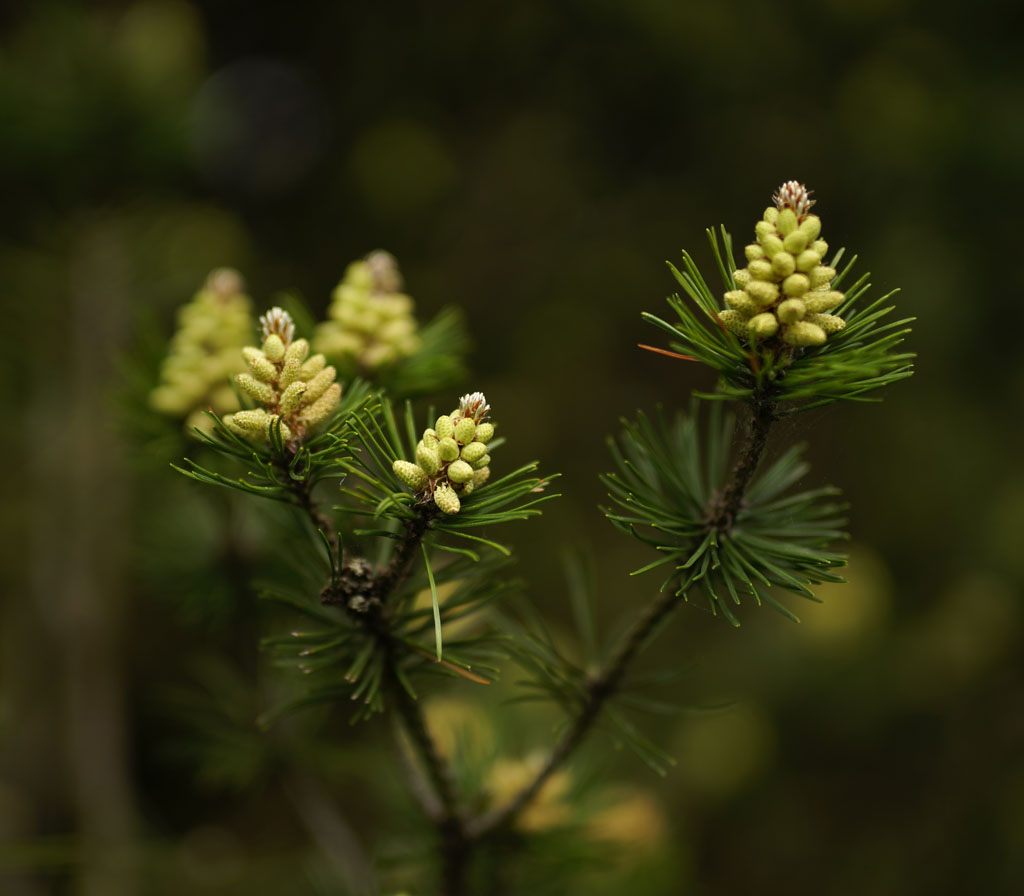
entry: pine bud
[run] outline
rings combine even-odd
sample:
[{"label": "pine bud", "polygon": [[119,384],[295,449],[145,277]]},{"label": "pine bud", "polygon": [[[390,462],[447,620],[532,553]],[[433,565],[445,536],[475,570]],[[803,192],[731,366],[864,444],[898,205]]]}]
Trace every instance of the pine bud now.
[{"label": "pine bud", "polygon": [[450,436],[440,440],[438,444],[438,449],[441,460],[445,462],[453,461],[459,457],[459,447],[454,438]]},{"label": "pine bud", "polygon": [[797,270],[804,272],[809,272],[819,265],[821,260],[819,255],[811,249],[806,249],[797,256],[796,263]]},{"label": "pine bud", "polygon": [[287,348],[285,355],[286,360],[297,359],[301,364],[306,358],[310,349],[309,342],[304,338],[293,341]]},{"label": "pine bud", "polygon": [[495,429],[495,425],[490,422],[484,422],[479,424],[478,424],[475,435],[475,439],[480,442],[486,444],[490,441],[493,436]]},{"label": "pine bud", "polygon": [[798,229],[787,235],[783,243],[785,250],[795,255],[797,255],[807,247],[809,241],[806,234],[801,230]]},{"label": "pine bud", "polygon": [[459,420],[454,429],[454,438],[461,444],[467,444],[473,440],[476,430],[476,424],[473,419],[466,417]]},{"label": "pine bud", "polygon": [[275,381],[278,373],[277,367],[265,356],[263,352],[253,346],[248,346],[243,349],[243,356],[253,373],[259,380],[269,383]]},{"label": "pine bud", "polygon": [[475,423],[479,423],[485,420],[490,410],[490,407],[483,393],[478,391],[464,395],[460,398],[459,410],[456,412],[462,416],[471,418]]},{"label": "pine bud", "polygon": [[268,427],[270,416],[262,409],[244,410],[225,416],[224,421],[229,427],[237,432],[243,432],[248,434],[257,433],[265,433]]},{"label": "pine bud", "polygon": [[487,453],[486,445],[482,442],[478,441],[474,441],[465,446],[461,452],[462,459],[470,463],[477,461]]},{"label": "pine bud", "polygon": [[248,373],[242,373],[235,376],[235,381],[241,390],[254,399],[259,402],[268,404],[272,402],[275,396],[274,390],[268,383],[258,380]]},{"label": "pine bud", "polygon": [[765,259],[756,259],[751,261],[747,268],[751,276],[755,280],[765,281],[771,280],[773,275],[771,262]]},{"label": "pine bud", "polygon": [[772,266],[773,274],[777,277],[786,277],[793,273],[795,269],[795,259],[791,253],[784,251],[775,255],[772,261]]},{"label": "pine bud", "polygon": [[741,312],[736,310],[726,310],[718,313],[718,317],[722,324],[731,332],[738,336],[743,337],[747,335],[747,330],[746,328],[749,317]]},{"label": "pine bud", "polygon": [[748,270],[744,269],[741,269],[733,272],[733,281],[739,289],[743,289],[751,280],[751,276]]},{"label": "pine bud", "polygon": [[786,324],[791,324],[801,319],[805,316],[807,309],[804,302],[797,298],[790,298],[780,303],[777,309],[777,316],[779,321]]},{"label": "pine bud", "polygon": [[446,484],[442,484],[437,487],[434,492],[434,500],[437,507],[445,513],[450,514],[454,514],[458,513],[461,507],[460,499],[450,485]]},{"label": "pine bud", "polygon": [[764,254],[767,258],[771,259],[786,248],[784,241],[773,233],[760,239],[760,244],[764,250]]},{"label": "pine bud", "polygon": [[819,239],[814,241],[811,247],[814,252],[821,258],[823,259],[828,250],[828,244],[824,239]]},{"label": "pine bud", "polygon": [[776,223],[777,230],[785,237],[797,230],[798,225],[797,216],[791,207],[781,208]]},{"label": "pine bud", "polygon": [[744,290],[733,290],[725,293],[724,298],[725,302],[729,307],[745,313],[749,316],[755,313],[761,306]]},{"label": "pine bud", "polygon": [[799,321],[784,328],[782,336],[783,341],[795,346],[805,347],[821,345],[826,341],[826,334],[822,327],[807,321]]},{"label": "pine bud", "polygon": [[810,314],[805,318],[808,322],[818,325],[828,335],[841,331],[846,325],[846,321],[835,315],[821,313],[823,314]]},{"label": "pine bud", "polygon": [[463,483],[472,478],[473,473],[473,469],[470,464],[463,460],[455,460],[449,466],[447,471],[449,479],[455,483]]},{"label": "pine bud", "polygon": [[422,444],[429,448],[435,448],[439,446],[439,440],[435,431],[435,430],[429,428],[424,431],[421,441]]},{"label": "pine bud", "polygon": [[484,466],[474,470],[473,479],[474,486],[479,487],[488,481],[490,474],[489,466]]},{"label": "pine bud", "polygon": [[211,271],[206,280],[206,288],[215,294],[220,299],[227,300],[241,293],[245,287],[244,282],[239,272],[231,268],[219,268]]},{"label": "pine bud", "polygon": [[763,215],[763,220],[770,223],[775,224],[778,219],[779,212],[777,207],[767,207]]},{"label": "pine bud", "polygon": [[757,280],[752,282],[747,286],[746,291],[749,295],[759,307],[764,307],[770,305],[775,302],[779,295],[779,287],[773,282],[769,282]]},{"label": "pine bud", "polygon": [[308,427],[315,427],[328,419],[340,403],[341,393],[341,385],[333,382],[319,398],[303,410],[299,418],[302,423]]},{"label": "pine bud", "polygon": [[446,415],[441,415],[437,420],[435,424],[435,429],[439,438],[443,439],[452,436],[454,432],[454,424],[450,416]]},{"label": "pine bud", "polygon": [[326,367],[307,383],[306,390],[306,401],[309,402],[317,400],[335,380],[336,374],[336,369],[332,366]]},{"label": "pine bud", "polygon": [[793,210],[796,221],[802,221],[808,214],[815,201],[809,197],[811,193],[803,184],[791,179],[782,185],[773,196],[773,200],[780,211],[780,219],[786,209]]},{"label": "pine bud", "polygon": [[833,290],[816,290],[807,293],[804,298],[808,311],[814,313],[821,313],[830,311],[839,306],[842,302],[845,295],[841,292]]},{"label": "pine bud", "polygon": [[425,445],[421,442],[417,447],[416,452],[416,462],[427,476],[433,476],[440,470],[441,464],[441,458],[437,447],[432,448]]},{"label": "pine bud", "polygon": [[836,275],[836,268],[820,265],[816,265],[809,273],[810,284],[812,289],[818,289],[829,285]]},{"label": "pine bud", "polygon": [[322,354],[315,354],[303,363],[300,369],[300,378],[307,382],[312,379],[326,367],[326,357]]},{"label": "pine bud", "polygon": [[263,353],[272,361],[277,362],[281,361],[284,357],[285,353],[285,346],[280,336],[275,333],[270,333],[265,339],[262,348]]},{"label": "pine bud", "polygon": [[746,258],[750,261],[760,259],[765,255],[764,251],[760,245],[756,243],[746,245],[745,250],[744,250]]},{"label": "pine bud", "polygon": [[798,297],[807,292],[810,286],[810,282],[807,276],[803,274],[792,274],[783,281],[783,291],[787,296],[794,297]]},{"label": "pine bud", "polygon": [[799,225],[799,230],[805,234],[809,242],[817,239],[821,231],[821,220],[817,215],[809,214]]},{"label": "pine bud", "polygon": [[774,335],[780,326],[774,314],[767,312],[756,315],[748,321],[747,327],[751,336],[758,339],[765,339]]},{"label": "pine bud", "polygon": [[281,396],[280,405],[281,411],[286,414],[295,411],[300,405],[307,391],[307,387],[305,383],[301,381],[297,381],[290,384]]},{"label": "pine bud", "polygon": [[479,470],[489,465],[491,458],[489,454],[486,454],[472,464],[474,470]]},{"label": "pine bud", "polygon": [[286,358],[277,381],[278,388],[285,389],[295,381],[299,379],[302,365],[300,360],[294,357]]},{"label": "pine bud", "polygon": [[427,484],[428,478],[425,472],[418,465],[402,460],[397,460],[393,462],[393,470],[397,477],[406,485],[415,491],[420,491]]},{"label": "pine bud", "polygon": [[295,332],[295,325],[290,315],[279,307],[275,306],[262,315],[259,320],[264,338],[268,337],[272,334],[277,335],[286,347],[290,344]]}]

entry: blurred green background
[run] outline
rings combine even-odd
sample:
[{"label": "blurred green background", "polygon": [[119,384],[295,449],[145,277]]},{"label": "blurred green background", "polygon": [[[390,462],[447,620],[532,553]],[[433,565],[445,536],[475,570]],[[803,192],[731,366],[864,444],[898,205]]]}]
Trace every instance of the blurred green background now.
[{"label": "blurred green background", "polygon": [[[850,585],[821,590],[826,604],[796,606],[802,625],[747,607],[740,630],[685,607],[644,660],[646,666],[700,659],[676,695],[696,704],[735,703],[731,712],[640,722],[680,763],[664,782],[598,738],[584,766],[645,799],[651,854],[580,885],[580,893],[614,892],[624,878],[640,893],[889,894],[1012,893],[1024,891],[1024,470],[1024,365],[1015,303],[1021,293],[1019,202],[1024,173],[1024,77],[1021,8],[908,0],[540,2],[202,4],[176,0],[82,4],[33,0],[0,11],[0,255],[7,394],[0,620],[0,890],[6,894],[337,893],[362,885],[330,859],[351,834],[384,857],[380,886],[430,892],[391,864],[422,835],[394,783],[393,761],[376,753],[387,726],[320,718],[298,761],[284,734],[255,735],[253,681],[265,675],[255,643],[266,630],[249,588],[276,521],[175,478],[168,466],[185,444],[141,419],[139,396],[172,329],[174,313],[215,265],[239,266],[259,308],[292,287],[321,315],[346,263],[380,246],[397,254],[423,320],[448,303],[463,307],[476,346],[466,387],[485,391],[510,442],[503,464],[535,459],[565,475],[542,520],[509,532],[532,603],[569,632],[560,542],[592,554],[601,620],[611,632],[657,583],[625,574],[646,561],[641,545],[617,536],[600,516],[606,435],[638,408],[686,406],[690,389],[711,386],[706,372],[635,348],[661,338],[638,318],[675,288],[663,264],[685,246],[708,266],[704,227],[720,223],[744,240],[780,182],[797,177],[815,190],[827,240],[857,252],[878,288],[902,287],[898,311],[914,316],[918,373],[876,405],[834,407],[778,428],[778,444],[807,439],[814,468],[807,482],[840,484],[852,504]],[[212,712],[224,737],[204,753],[187,732]],[[547,720],[532,730],[535,746],[550,736]]]}]

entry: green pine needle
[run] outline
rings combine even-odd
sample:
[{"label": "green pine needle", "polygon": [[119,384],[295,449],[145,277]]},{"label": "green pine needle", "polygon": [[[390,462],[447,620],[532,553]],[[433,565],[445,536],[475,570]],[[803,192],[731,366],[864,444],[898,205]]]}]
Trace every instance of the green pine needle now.
[{"label": "green pine needle", "polygon": [[420,547],[423,555],[426,571],[431,591],[433,612],[436,655],[439,662],[442,660],[442,641],[441,620],[439,604],[437,591],[426,545],[421,543]]}]

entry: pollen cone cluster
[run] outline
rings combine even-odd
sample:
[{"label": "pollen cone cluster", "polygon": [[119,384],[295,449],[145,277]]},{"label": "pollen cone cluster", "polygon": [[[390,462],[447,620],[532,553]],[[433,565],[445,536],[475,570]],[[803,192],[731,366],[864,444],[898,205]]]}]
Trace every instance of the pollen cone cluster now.
[{"label": "pollen cone cluster", "polygon": [[275,307],[260,318],[264,339],[261,347],[245,347],[241,353],[250,371],[238,374],[234,380],[241,391],[255,400],[259,407],[249,410],[242,410],[224,417],[224,423],[234,432],[254,442],[264,443],[269,440],[272,427],[279,419],[282,442],[299,442],[328,419],[340,402],[341,386],[335,382],[336,368],[327,365],[323,353],[308,357],[310,348],[306,339],[293,340],[295,326],[287,312]]},{"label": "pollen cone cluster", "polygon": [[775,205],[767,209],[755,228],[756,240],[745,248],[748,265],[732,274],[737,289],[725,292],[724,299],[728,309],[719,314],[722,323],[733,332],[752,341],[777,339],[786,344],[799,347],[822,345],[829,335],[843,329],[845,321],[831,312],[843,302],[844,294],[831,286],[837,271],[823,262],[829,246],[820,236],[821,219],[809,211],[814,202],[805,186],[790,180],[773,196]]},{"label": "pollen cone cluster", "polygon": [[363,372],[370,372],[414,353],[420,347],[412,299],[402,292],[403,282],[395,258],[385,251],[378,250],[349,265],[342,281],[336,288],[328,312],[329,319],[318,327],[314,339],[315,349],[345,365],[350,365]]},{"label": "pollen cone cluster", "polygon": [[487,419],[490,408],[481,392],[475,392],[461,397],[459,407],[449,414],[438,417],[434,427],[426,429],[416,449],[416,463],[396,459],[392,468],[399,479],[426,499],[432,499],[439,509],[448,514],[458,513],[461,508],[461,496],[465,496],[487,481],[490,474],[487,444],[493,437],[495,425]]},{"label": "pollen cone cluster", "polygon": [[229,383],[230,377],[244,368],[239,352],[249,339],[253,324],[250,298],[243,293],[244,285],[241,276],[232,269],[219,269],[213,271],[191,301],[181,308],[178,315],[178,327],[161,368],[160,383],[150,394],[150,406],[159,413],[186,419],[186,426],[209,430],[212,425],[204,411],[209,409],[221,415],[239,408],[237,399]]}]

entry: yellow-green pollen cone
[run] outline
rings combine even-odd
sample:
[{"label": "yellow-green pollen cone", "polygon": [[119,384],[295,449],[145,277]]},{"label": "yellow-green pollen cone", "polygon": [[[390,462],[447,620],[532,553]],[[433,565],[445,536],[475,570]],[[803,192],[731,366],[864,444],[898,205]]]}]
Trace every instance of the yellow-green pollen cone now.
[{"label": "yellow-green pollen cone", "polygon": [[221,268],[211,272],[204,285],[178,313],[178,326],[160,370],[160,384],[150,393],[150,405],[156,412],[184,419],[188,432],[193,426],[209,433],[213,425],[205,411],[223,414],[238,410],[239,404],[229,379],[246,368],[239,352],[251,337],[253,322],[250,298],[244,294],[244,282],[236,270]]},{"label": "yellow-green pollen cone", "polygon": [[461,508],[461,499],[488,480],[490,472],[486,443],[493,438],[495,426],[488,418],[490,408],[483,394],[476,392],[462,396],[458,408],[438,418],[434,426],[425,430],[415,452],[415,463],[404,460],[394,460],[393,471],[400,481],[417,493],[423,502],[432,502],[445,514],[457,514]]},{"label": "yellow-green pollen cone", "polygon": [[349,265],[341,282],[334,291],[327,321],[318,326],[313,339],[315,349],[345,367],[350,367],[362,373],[371,373],[416,352],[420,344],[412,299],[402,292],[403,282],[395,258],[388,252],[376,250],[364,258]]},{"label": "yellow-green pollen cone", "polygon": [[224,416],[224,423],[234,432],[254,442],[262,444],[268,442],[273,427],[279,423],[282,440],[293,447],[322,426],[340,404],[341,386],[335,382],[336,368],[327,365],[323,354],[309,355],[310,346],[306,339],[294,339],[295,327],[289,314],[276,306],[260,318],[264,339],[260,348],[249,346],[242,349],[242,356],[250,371],[236,375],[235,382],[240,391],[254,400],[259,407]]},{"label": "yellow-green pollen cone", "polygon": [[829,335],[843,329],[846,321],[831,312],[843,302],[844,294],[831,286],[837,271],[823,262],[829,246],[820,237],[821,219],[809,211],[814,203],[807,188],[796,181],[787,181],[773,196],[774,206],[768,208],[755,227],[755,241],[745,247],[746,267],[734,272],[733,279],[737,288],[723,294],[727,309],[719,313],[720,321],[736,335],[753,342],[776,340],[793,347],[806,347],[824,344]]}]

